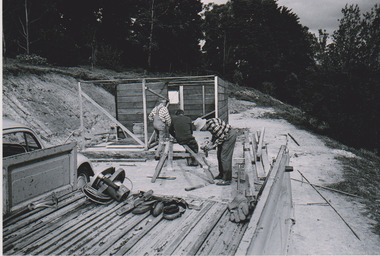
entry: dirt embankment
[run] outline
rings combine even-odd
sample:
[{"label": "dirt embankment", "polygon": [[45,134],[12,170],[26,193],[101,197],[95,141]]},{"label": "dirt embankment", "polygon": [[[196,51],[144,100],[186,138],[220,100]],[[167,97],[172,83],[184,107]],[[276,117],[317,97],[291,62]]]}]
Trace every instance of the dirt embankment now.
[{"label": "dirt embankment", "polygon": [[[78,81],[92,79],[112,79],[116,76],[122,75],[115,72],[106,71],[102,71],[97,74],[96,70],[76,68],[58,69],[46,67],[37,67],[24,65],[14,64],[9,65],[5,64],[3,68],[3,116],[7,117],[30,126],[36,130],[47,146],[57,145],[66,141],[71,134],[69,141],[77,138],[80,125],[80,108],[78,90]],[[110,121],[91,104],[84,99],[83,106],[85,133],[88,138],[94,137],[94,134],[100,133],[108,131],[111,125]],[[83,91],[93,98],[100,105],[114,115],[115,111],[114,96],[110,93],[102,88],[89,85],[83,85]]]}]

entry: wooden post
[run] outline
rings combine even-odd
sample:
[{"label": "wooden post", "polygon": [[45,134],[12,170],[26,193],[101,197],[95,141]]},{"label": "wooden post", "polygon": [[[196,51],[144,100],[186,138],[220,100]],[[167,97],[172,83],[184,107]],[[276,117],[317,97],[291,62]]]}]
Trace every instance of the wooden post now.
[{"label": "wooden post", "polygon": [[214,83],[214,90],[215,96],[214,94],[215,100],[215,117],[217,118],[219,117],[219,113],[218,106],[219,108],[218,99],[218,78],[219,77],[215,76]]},{"label": "wooden post", "polygon": [[143,105],[143,109],[144,127],[144,134],[145,150],[148,150],[149,143],[148,138],[148,125],[147,114],[146,97],[146,89],[145,91],[146,85],[146,79],[143,79],[142,82],[142,87]]},{"label": "wooden post", "polygon": [[248,178],[248,182],[249,186],[248,187],[248,191],[246,192],[246,196],[254,196],[255,194],[255,184],[258,180],[257,173],[253,168],[249,141],[249,135],[248,131],[245,131],[244,151],[245,172],[247,174]]},{"label": "wooden post", "polygon": [[202,114],[204,115],[206,114],[205,103],[205,87],[206,86],[202,85],[202,112],[203,110]]},{"label": "wooden post", "polygon": [[168,160],[168,170],[171,171],[174,169],[173,166],[173,142],[171,141],[169,141],[169,145]]},{"label": "wooden post", "polygon": [[184,109],[184,96],[183,91],[184,87],[183,86],[179,86],[180,102],[180,107],[183,111]]},{"label": "wooden post", "polygon": [[84,125],[83,108],[82,95],[81,84],[82,83],[78,82],[79,101],[80,109],[80,128],[81,140],[80,147],[84,146],[84,133],[83,135],[84,129]]}]

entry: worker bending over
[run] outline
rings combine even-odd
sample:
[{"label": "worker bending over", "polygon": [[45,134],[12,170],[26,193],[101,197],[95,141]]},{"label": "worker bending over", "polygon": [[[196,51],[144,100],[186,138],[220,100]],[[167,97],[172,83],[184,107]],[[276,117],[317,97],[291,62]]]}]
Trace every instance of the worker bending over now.
[{"label": "worker bending over", "polygon": [[[169,130],[170,134],[175,138],[180,145],[185,145],[189,146],[190,149],[196,153],[198,153],[198,144],[194,137],[193,136],[193,131],[195,128],[190,117],[184,115],[184,110],[180,109],[176,111],[174,116],[172,116],[172,124]],[[197,166],[198,162],[192,157],[188,161],[188,165],[193,166]]]},{"label": "worker bending over", "polygon": [[205,145],[204,148],[205,150],[209,150],[217,148],[217,154],[219,174],[214,178],[218,179],[222,179],[222,181],[217,183],[219,185],[230,185],[232,178],[232,160],[237,134],[236,130],[234,129],[228,124],[219,118],[203,119],[199,118],[194,121],[194,124],[197,130],[208,131],[212,134],[212,138],[209,144]]}]

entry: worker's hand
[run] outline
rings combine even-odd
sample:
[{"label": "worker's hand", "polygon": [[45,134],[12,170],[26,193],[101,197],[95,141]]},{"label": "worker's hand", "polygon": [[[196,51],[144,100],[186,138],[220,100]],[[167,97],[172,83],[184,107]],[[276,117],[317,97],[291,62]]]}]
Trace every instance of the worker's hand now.
[{"label": "worker's hand", "polygon": [[217,146],[215,145],[211,142],[208,143],[203,147],[205,151],[206,150],[208,151],[213,149]]},{"label": "worker's hand", "polygon": [[247,220],[249,216],[250,211],[249,210],[249,206],[248,201],[246,197],[242,195],[237,195],[228,205],[228,209],[230,213],[230,221],[235,222],[243,222]]}]

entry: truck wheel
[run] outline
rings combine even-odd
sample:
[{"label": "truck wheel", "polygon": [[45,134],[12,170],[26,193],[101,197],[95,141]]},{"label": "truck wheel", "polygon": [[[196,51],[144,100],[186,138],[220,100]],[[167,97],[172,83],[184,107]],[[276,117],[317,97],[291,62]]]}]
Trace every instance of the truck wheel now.
[{"label": "truck wheel", "polygon": [[82,188],[86,185],[87,185],[90,180],[89,173],[86,169],[79,169],[77,173],[77,186],[78,188]]}]

